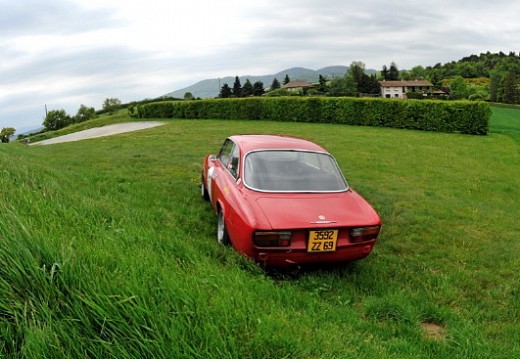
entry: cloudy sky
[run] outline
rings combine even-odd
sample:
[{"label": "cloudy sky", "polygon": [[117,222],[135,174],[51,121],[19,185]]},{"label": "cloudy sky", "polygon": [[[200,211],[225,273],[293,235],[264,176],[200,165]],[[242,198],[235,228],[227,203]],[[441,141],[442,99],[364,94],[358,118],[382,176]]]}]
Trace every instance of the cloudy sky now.
[{"label": "cloudy sky", "polygon": [[418,65],[427,66],[459,60],[463,57],[484,52],[520,52],[520,2],[509,0],[438,0],[431,2],[412,0],[328,0],[324,2],[313,0],[190,0],[183,1],[143,0],[0,0],[0,127],[15,127],[20,134],[24,129],[37,127],[42,123],[46,105],[49,110],[64,109],[73,116],[81,104],[100,109],[105,98],[117,98],[124,102],[156,97],[188,86],[204,79],[240,75],[267,75],[298,66],[316,70],[331,65],[349,65],[353,61],[363,61],[367,67],[378,70],[394,61],[401,70]]}]

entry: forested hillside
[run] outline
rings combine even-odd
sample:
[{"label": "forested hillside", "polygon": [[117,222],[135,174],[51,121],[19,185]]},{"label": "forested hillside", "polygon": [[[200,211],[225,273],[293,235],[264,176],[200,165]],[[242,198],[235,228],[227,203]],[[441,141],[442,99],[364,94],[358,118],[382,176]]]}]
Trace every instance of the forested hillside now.
[{"label": "forested hillside", "polygon": [[439,63],[434,66],[423,67],[417,66],[408,71],[401,71],[401,79],[425,78],[438,87],[452,92],[455,83],[455,90],[461,92],[459,98],[482,99],[494,102],[515,103],[520,103],[519,89],[520,73],[520,56],[513,52],[506,54],[502,52],[496,53],[487,52],[462,58],[461,60],[443,64]]}]

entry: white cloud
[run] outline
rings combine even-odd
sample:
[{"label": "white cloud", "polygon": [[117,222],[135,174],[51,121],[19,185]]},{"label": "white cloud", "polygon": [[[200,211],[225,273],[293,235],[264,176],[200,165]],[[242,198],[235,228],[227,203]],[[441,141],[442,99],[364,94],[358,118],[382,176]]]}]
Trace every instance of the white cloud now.
[{"label": "white cloud", "polygon": [[363,61],[368,68],[380,69],[394,60],[401,69],[447,62],[481,52],[520,51],[519,24],[515,18],[520,11],[520,3],[505,0],[485,1],[457,1],[440,0],[430,4],[409,0],[390,2],[383,0],[364,1],[266,0],[197,0],[178,2],[159,0],[46,0],[26,0],[19,2],[0,0],[0,47],[0,127],[11,126],[17,128],[41,124],[44,105],[65,109],[72,114],[83,104],[99,108],[106,97],[116,97],[125,102],[158,96],[189,85],[202,79],[238,75],[260,75],[277,72],[290,67],[301,66],[316,69],[330,65],[348,65],[353,61]]}]

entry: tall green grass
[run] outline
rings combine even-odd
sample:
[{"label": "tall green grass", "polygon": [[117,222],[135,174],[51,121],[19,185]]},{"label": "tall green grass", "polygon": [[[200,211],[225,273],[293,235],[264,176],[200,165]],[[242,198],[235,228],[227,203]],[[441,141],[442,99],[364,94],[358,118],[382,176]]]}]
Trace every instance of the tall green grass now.
[{"label": "tall green grass", "polygon": [[[46,146],[25,147],[18,144],[0,146],[0,356],[8,358],[212,358],[520,358],[519,213],[520,179],[519,145],[509,136],[493,132],[486,137],[335,125],[203,120],[184,120],[147,130],[84,141]],[[384,219],[383,231],[373,254],[359,263],[306,270],[297,277],[270,276],[232,250],[218,245],[215,239],[216,218],[209,205],[200,199],[198,186],[203,155],[217,151],[223,139],[232,133],[279,133],[303,136],[324,146],[335,155],[350,184],[374,205]]]}]

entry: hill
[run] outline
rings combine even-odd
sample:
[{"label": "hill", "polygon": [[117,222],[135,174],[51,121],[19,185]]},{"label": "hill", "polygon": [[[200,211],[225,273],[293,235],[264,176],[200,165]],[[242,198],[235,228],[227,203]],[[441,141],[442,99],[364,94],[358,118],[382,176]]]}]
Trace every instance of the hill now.
[{"label": "hill", "polygon": [[[479,55],[470,55],[459,60],[443,64],[439,63],[434,66],[423,67],[419,65],[409,70],[399,70],[399,79],[413,79],[422,78],[430,81],[441,89],[447,81],[459,76],[465,79],[476,79],[483,78],[488,80],[484,85],[475,86],[474,82],[468,81],[469,88],[465,97],[478,93],[482,98],[493,102],[520,103],[520,97],[518,89],[520,68],[520,56],[513,52],[507,54],[502,52],[496,53],[487,52]],[[242,85],[248,79],[252,82],[261,81],[267,89],[276,77],[281,83],[287,74],[291,80],[303,80],[311,82],[317,82],[320,74],[330,79],[344,75],[348,70],[348,66],[330,66],[318,70],[296,67],[281,71],[275,74],[259,76],[239,76]],[[195,97],[206,98],[212,98],[218,96],[221,86],[227,83],[231,88],[236,76],[228,76],[223,78],[207,79],[185,88],[174,91],[165,95],[177,98],[183,98],[186,92],[191,92]],[[367,74],[379,73],[376,69],[366,69]]]},{"label": "hill", "polygon": [[[0,201],[0,358],[346,358],[520,358],[518,255],[518,235],[520,162],[517,143],[499,133],[484,137],[379,128],[322,124],[255,121],[185,120],[174,121],[157,128],[85,141],[27,148],[16,144],[0,146],[0,184],[5,201]],[[351,185],[376,207],[386,222],[373,256],[354,264],[306,270],[292,279],[268,275],[234,251],[215,242],[216,216],[209,204],[200,199],[199,182],[202,158],[210,151],[218,151],[223,139],[233,133],[253,133],[260,128],[265,132],[301,136],[326,146],[335,156]],[[500,115],[500,132],[508,133],[517,124],[518,110],[502,109],[493,116]],[[81,123],[100,125],[100,121],[133,121],[121,112]]]},{"label": "hill", "polygon": [[[248,75],[238,76],[242,84],[248,79],[253,83],[257,81],[261,81],[265,87],[269,87],[276,77],[281,83],[287,74],[291,80],[302,80],[312,82],[317,82],[320,75],[331,78],[342,76],[347,72],[348,66],[329,66],[318,70],[314,70],[300,67],[296,67],[284,70],[275,74],[256,76]],[[203,80],[185,88],[174,91],[165,95],[165,96],[177,98],[183,98],[186,92],[191,92],[194,97],[207,98],[213,98],[218,96],[221,86],[227,83],[231,88],[235,80],[235,76],[229,76],[222,78],[216,78]],[[368,72],[373,72],[373,70],[368,70]]]}]

